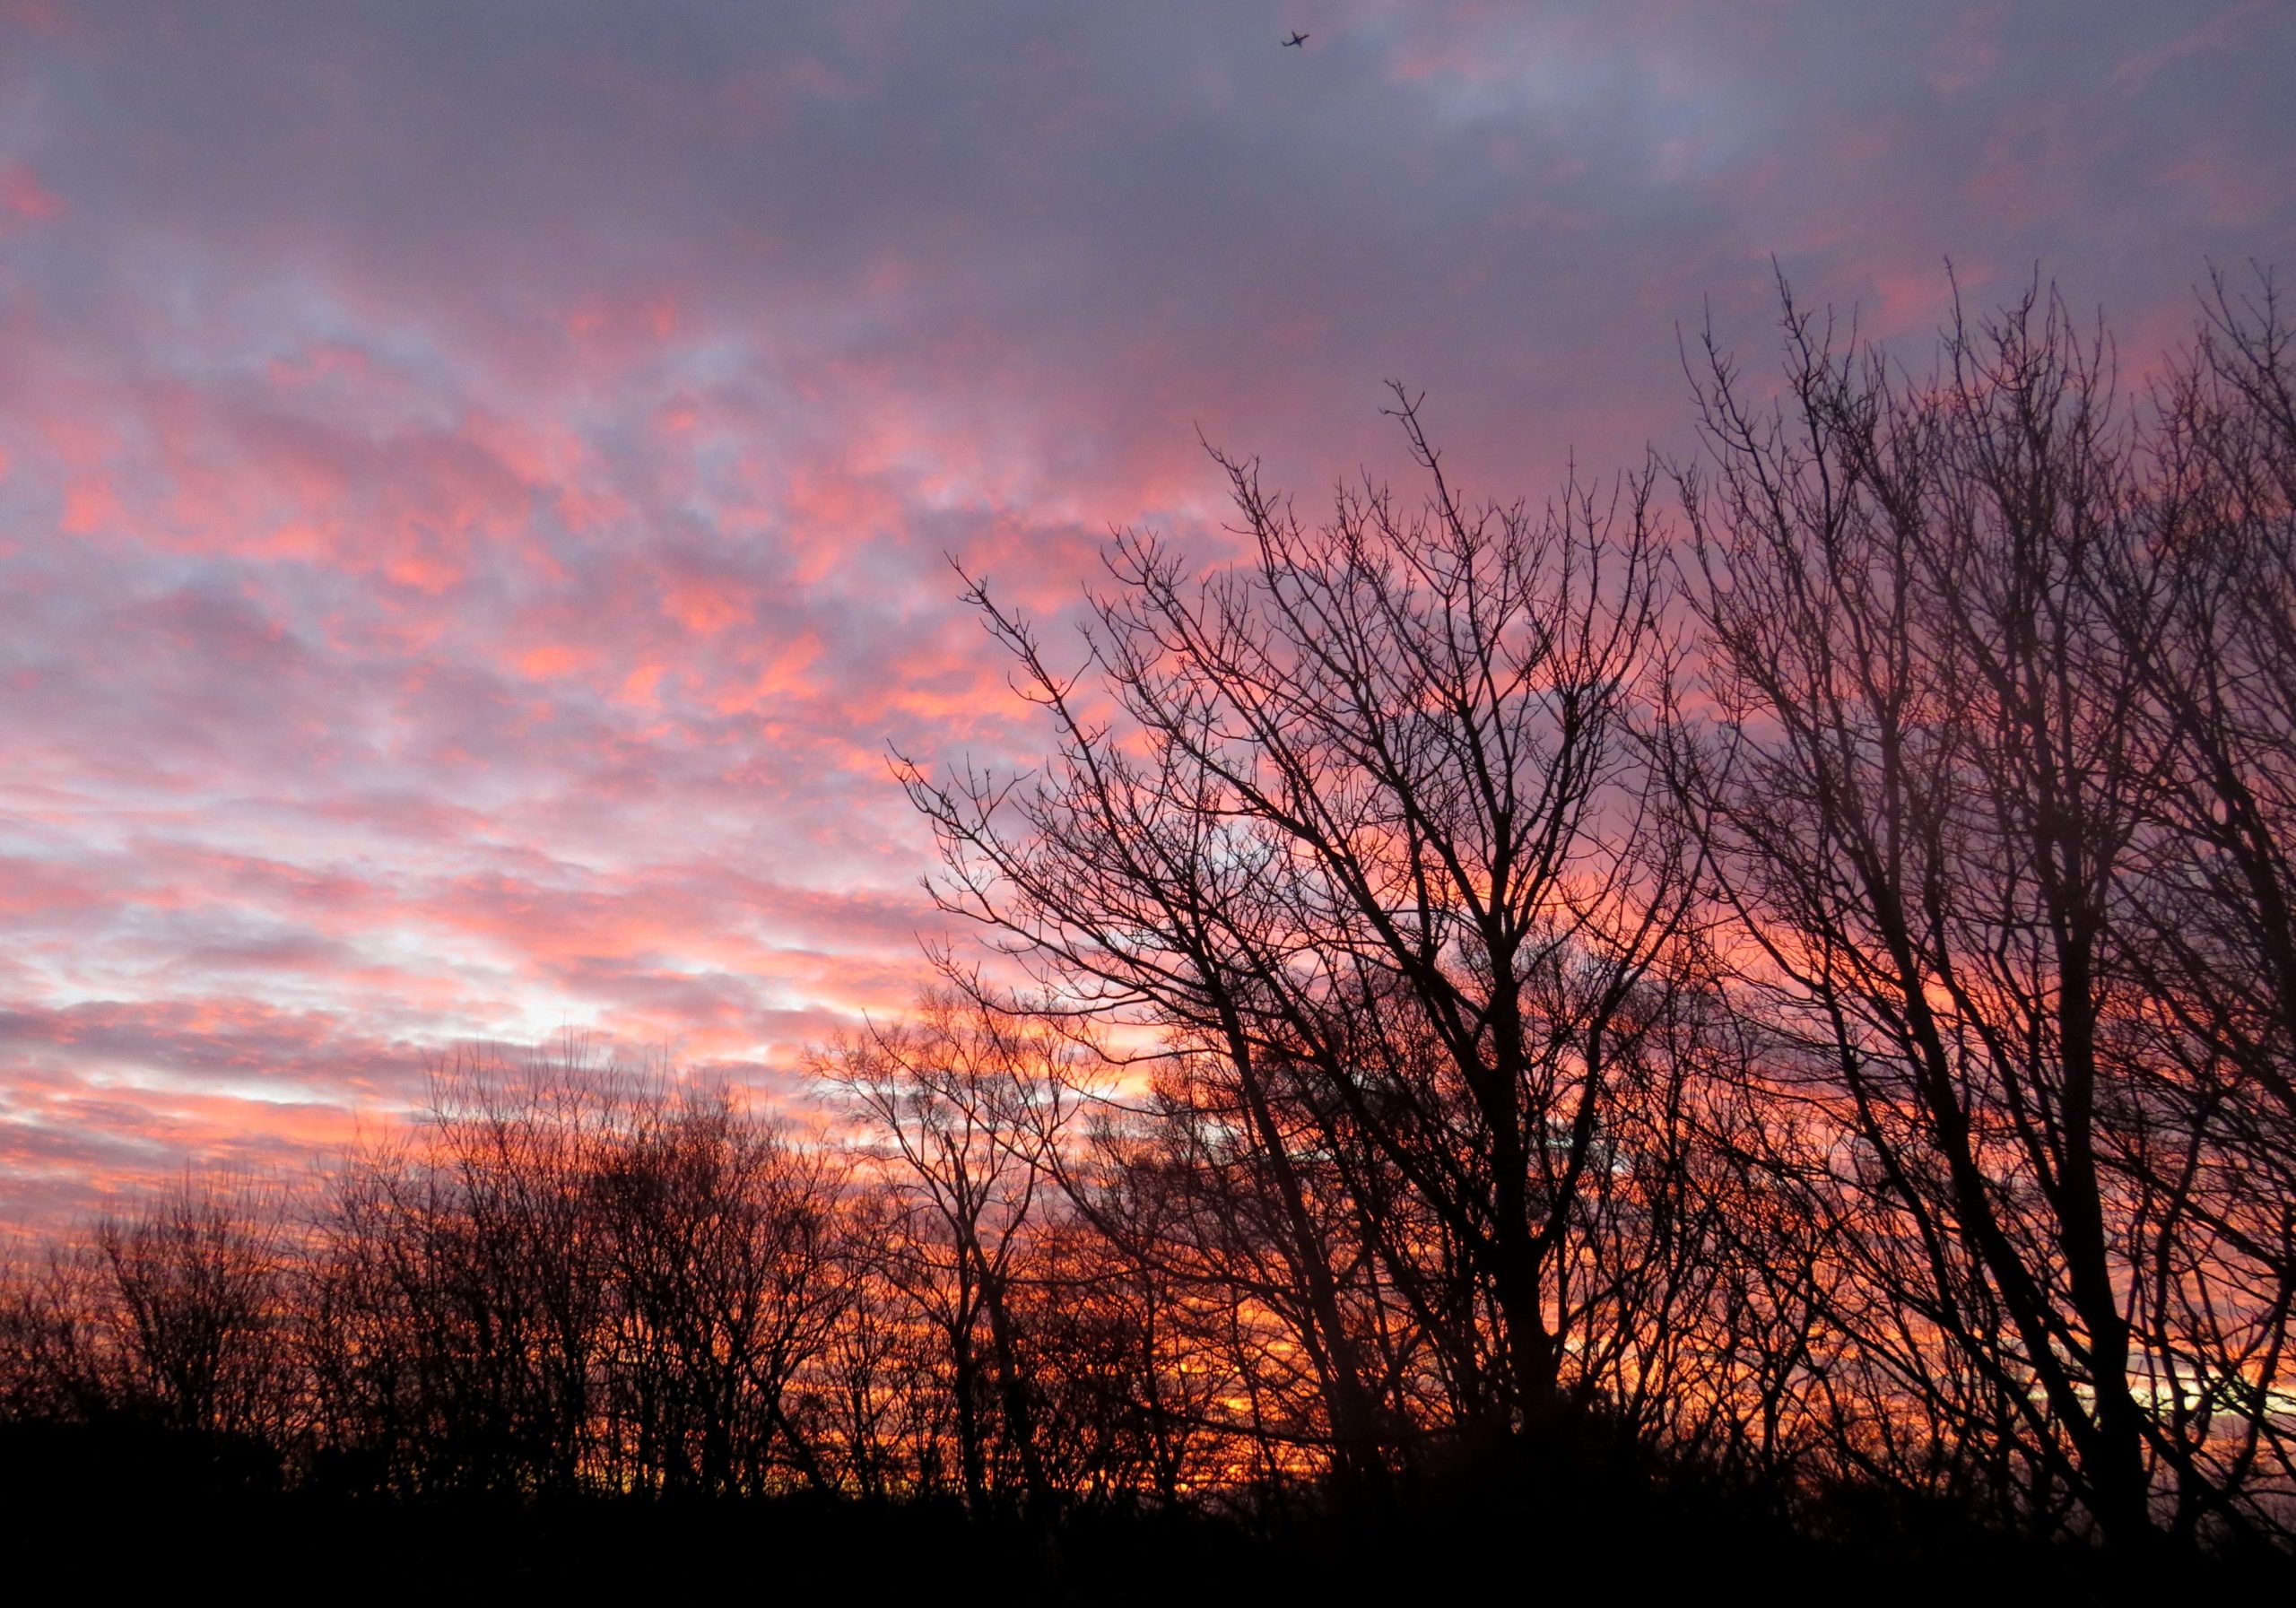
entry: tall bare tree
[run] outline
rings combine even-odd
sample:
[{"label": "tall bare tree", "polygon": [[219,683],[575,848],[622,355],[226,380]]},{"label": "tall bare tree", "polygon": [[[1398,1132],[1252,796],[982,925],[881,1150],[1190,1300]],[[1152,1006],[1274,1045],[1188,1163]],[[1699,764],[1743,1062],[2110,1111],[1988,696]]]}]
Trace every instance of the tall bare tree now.
[{"label": "tall bare tree", "polygon": [[[1261,488],[1253,465],[1222,457],[1248,544],[1246,561],[1199,579],[1157,538],[1121,534],[1109,557],[1110,588],[1092,598],[1083,670],[1055,666],[1031,626],[976,586],[971,597],[1055,728],[1057,752],[1032,782],[901,768],[913,798],[938,829],[949,875],[935,889],[945,908],[976,920],[1063,1008],[1153,1025],[1189,1056],[1217,1057],[1216,1132],[1248,1147],[1326,1391],[1338,1466],[1361,1478],[1400,1436],[1357,1290],[1372,1265],[1326,1227],[1336,1125],[1450,1240],[1480,1290],[1501,1435],[1553,1417],[1589,1314],[1569,1293],[1613,1143],[1607,1122],[1647,988],[1677,929],[1686,884],[1654,812],[1629,722],[1666,659],[1650,476],[1628,481],[1608,500],[1573,485],[1546,511],[1463,507],[1401,392],[1396,414],[1431,488],[1423,508],[1406,513],[1380,489],[1343,494],[1329,525],[1310,530]],[[1344,1211],[1360,1222],[1380,1204],[1359,1191]],[[1399,1264],[1372,1282],[1410,1283]]]},{"label": "tall bare tree", "polygon": [[2205,1103],[2174,1094],[2151,1023],[2165,1002],[2140,978],[2164,934],[2144,917],[2146,887],[2205,866],[2147,828],[2181,784],[2152,665],[2172,620],[2155,534],[2167,490],[2152,473],[2164,424],[2118,398],[2102,334],[2083,335],[2056,297],[2037,291],[1989,322],[1949,328],[1938,373],[1917,383],[1787,300],[1785,400],[1765,406],[1718,353],[1700,392],[1710,461],[1683,475],[1713,740],[1679,768],[1744,953],[1735,991],[1775,1034],[1780,1098],[1815,1103],[1836,1130],[1801,1160],[1826,1170],[1843,1267],[1833,1313],[1900,1392],[1870,1433],[1926,1419],[1959,1479],[2029,1517],[2072,1509],[2119,1545],[2150,1544],[2164,1480],[2179,1492],[2179,1525],[2227,1511],[2212,1444],[2226,1427],[2175,1405],[2172,1380],[2198,1369],[2203,1397],[2248,1396],[2250,1443],[2266,1407],[2249,1382],[2285,1334],[2286,1265],[2265,1258],[2201,1296],[2238,1204],[2231,1134]]}]

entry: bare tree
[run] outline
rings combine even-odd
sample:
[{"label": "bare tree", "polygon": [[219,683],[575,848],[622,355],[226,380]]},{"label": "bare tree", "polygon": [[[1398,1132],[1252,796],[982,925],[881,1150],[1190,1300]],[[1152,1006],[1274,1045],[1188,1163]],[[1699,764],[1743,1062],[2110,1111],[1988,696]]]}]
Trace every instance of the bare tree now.
[{"label": "bare tree", "polygon": [[128,1212],[101,1218],[92,1237],[104,1283],[100,1308],[123,1405],[172,1430],[204,1437],[234,1437],[277,1446],[296,1405],[289,1353],[283,1342],[287,1322],[289,1255],[282,1194],[250,1181],[188,1178]]},{"label": "bare tree", "polygon": [[1446,1297],[1491,1360],[1451,1360],[1463,1411],[1492,1414],[1500,1436],[1554,1417],[1592,1311],[1570,1293],[1612,1142],[1607,1122],[1644,991],[1676,930],[1685,882],[1654,813],[1628,722],[1665,661],[1650,477],[1625,482],[1613,500],[1573,486],[1546,512],[1463,508],[1401,393],[1397,415],[1431,488],[1424,508],[1407,515],[1379,489],[1343,495],[1329,526],[1310,531],[1260,487],[1253,465],[1223,457],[1251,557],[1200,582],[1154,537],[1120,534],[1109,558],[1112,589],[1093,598],[1083,671],[1056,669],[1030,626],[976,587],[970,595],[1057,731],[1057,752],[1031,783],[901,768],[913,798],[939,830],[948,873],[936,895],[1029,969],[1060,1008],[1152,1026],[1199,1070],[1167,1082],[1167,1113],[1185,1113],[1216,1146],[1244,1146],[1286,1284],[1301,1295],[1296,1326],[1326,1397],[1336,1467],[1360,1482],[1405,1438],[1386,1324],[1419,1295],[1418,1326],[1436,1318],[1417,1261],[1430,1237],[1416,1227],[1361,1247],[1331,1235],[1334,1213],[1361,1227],[1423,1213],[1474,1291]]},{"label": "bare tree", "polygon": [[881,1152],[885,1186],[901,1206],[887,1242],[899,1253],[884,1265],[946,1344],[964,1491],[975,1505],[990,1494],[991,1422],[986,1409],[993,1395],[1002,1445],[1016,1462],[1024,1499],[1032,1509],[1041,1508],[1051,1492],[1034,1423],[1035,1395],[1020,1337],[1014,1289],[1030,1250],[1031,1229],[1046,1203],[1042,1147],[1054,1140],[1028,1107],[1043,1086],[1047,1064],[1061,1054],[1057,1041],[951,992],[927,995],[914,1021],[870,1029],[816,1058],[816,1071],[843,1093]]},{"label": "bare tree", "polygon": [[2150,1545],[2162,1481],[2178,1490],[2180,1527],[2226,1504],[2207,1444],[2221,1430],[2176,1404],[2171,1378],[2198,1370],[2210,1400],[2246,1394],[2250,1421],[2273,1411],[2244,1384],[2285,1332],[2285,1262],[2196,1292],[2224,1263],[2222,1224],[2238,1216],[2227,1131],[2202,1104],[2167,1096],[2151,1021],[2162,1000],[2143,986],[2142,883],[2161,874],[2146,824],[2177,781],[2139,644],[2161,633],[2151,534],[2162,488],[2147,475],[2154,429],[2118,400],[2103,337],[2079,334],[2060,301],[2038,291],[1989,323],[1952,326],[1937,376],[1917,384],[1787,301],[1787,401],[1764,408],[1718,353],[1700,392],[1711,463],[1684,474],[1713,740],[1678,768],[1744,951],[1736,995],[1774,1032],[1779,1091],[1834,1126],[1799,1164],[1825,1170],[1842,1270],[1830,1308],[1865,1365],[1885,1370],[1898,1392],[1844,1450],[1872,1464],[1909,1424],[1928,1423],[1927,1455],[1986,1499],[2041,1523],[2069,1506],[2118,1545]]},{"label": "bare tree", "polygon": [[790,1393],[798,1374],[825,1348],[839,1303],[831,1270],[837,1174],[828,1157],[799,1150],[738,1108],[726,1089],[660,1091],[639,1102],[631,1126],[606,1149],[592,1183],[604,1217],[604,1268],[611,1294],[607,1412],[628,1430],[622,1448],[640,1485],[723,1494],[764,1491],[777,1450],[809,1483],[822,1484],[826,1475],[792,1417]]}]

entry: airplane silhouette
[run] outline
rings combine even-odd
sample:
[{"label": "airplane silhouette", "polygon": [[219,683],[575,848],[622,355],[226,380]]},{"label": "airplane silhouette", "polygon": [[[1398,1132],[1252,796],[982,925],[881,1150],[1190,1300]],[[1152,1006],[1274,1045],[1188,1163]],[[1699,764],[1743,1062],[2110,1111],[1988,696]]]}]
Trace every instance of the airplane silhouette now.
[{"label": "airplane silhouette", "polygon": [[1280,42],[1286,48],[1299,48],[1303,47],[1305,40],[1309,37],[1308,33],[1295,31],[1287,39]]}]

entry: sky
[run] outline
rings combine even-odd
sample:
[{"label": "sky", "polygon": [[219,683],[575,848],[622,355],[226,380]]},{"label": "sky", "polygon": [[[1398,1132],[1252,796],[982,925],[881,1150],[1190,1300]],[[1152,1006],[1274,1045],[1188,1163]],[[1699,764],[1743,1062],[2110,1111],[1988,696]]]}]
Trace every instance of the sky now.
[{"label": "sky", "polygon": [[935,920],[918,886],[932,845],[888,773],[886,752],[1020,763],[1046,743],[960,597],[953,558],[1053,626],[1073,614],[1112,526],[1153,526],[1210,562],[1224,551],[1220,480],[1198,438],[1261,458],[1310,514],[1337,480],[1404,474],[1382,382],[1408,382],[1469,492],[1508,500],[1693,447],[1679,343],[1708,325],[1758,373],[1770,365],[1774,274],[1917,352],[1958,282],[1981,306],[2048,274],[2082,309],[2102,308],[2138,375],[2188,327],[2207,266],[2296,261],[2296,5],[2212,0],[1386,3],[1032,4],[69,4],[0,0],[0,1222],[56,1223],[187,1165],[289,1170],[403,1110],[454,1046],[578,1033],[786,1095],[808,1045],[910,999]]}]

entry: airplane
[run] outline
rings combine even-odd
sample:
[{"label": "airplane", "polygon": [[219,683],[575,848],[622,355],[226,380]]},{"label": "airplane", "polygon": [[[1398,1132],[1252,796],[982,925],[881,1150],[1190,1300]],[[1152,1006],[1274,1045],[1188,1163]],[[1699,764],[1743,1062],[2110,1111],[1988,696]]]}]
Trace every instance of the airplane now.
[{"label": "airplane", "polygon": [[1280,43],[1286,48],[1301,48],[1309,35],[1303,32],[1294,31],[1290,37]]}]

